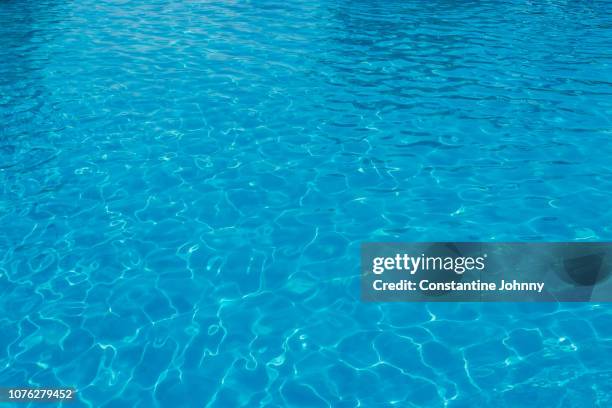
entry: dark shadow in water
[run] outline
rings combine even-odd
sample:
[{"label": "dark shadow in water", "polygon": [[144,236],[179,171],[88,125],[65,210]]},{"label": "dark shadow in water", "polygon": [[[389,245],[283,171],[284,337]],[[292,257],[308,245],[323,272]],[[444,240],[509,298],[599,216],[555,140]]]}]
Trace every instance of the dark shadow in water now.
[{"label": "dark shadow in water", "polygon": [[2,75],[0,79],[3,84],[17,81],[30,76],[34,72],[44,67],[44,61],[39,54],[38,59],[32,58],[34,54],[55,38],[59,31],[54,31],[54,26],[58,19],[58,2],[52,1],[35,2],[31,1],[1,1],[0,6],[0,68]]},{"label": "dark shadow in water", "polygon": [[30,138],[43,133],[49,128],[50,110],[44,108],[49,103],[51,92],[45,84],[44,71],[52,56],[48,54],[53,47],[48,46],[62,33],[59,24],[66,10],[63,6],[71,3],[52,1],[22,1],[0,1],[0,92],[2,104],[0,108],[0,120],[4,125],[0,130],[0,141],[13,141],[20,136]]}]

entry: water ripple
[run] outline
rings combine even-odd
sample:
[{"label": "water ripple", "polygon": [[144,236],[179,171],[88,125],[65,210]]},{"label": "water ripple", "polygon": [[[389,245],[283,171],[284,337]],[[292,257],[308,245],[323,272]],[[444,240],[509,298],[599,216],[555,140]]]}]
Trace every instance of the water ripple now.
[{"label": "water ripple", "polygon": [[0,385],[77,386],[82,407],[221,406],[448,406],[610,406],[612,392],[608,359],[612,352],[612,310],[606,305],[427,304],[366,305],[358,302],[358,253],[360,241],[471,240],[611,240],[612,92],[610,1],[338,1],[103,1],[17,0],[0,3],[0,307]]}]

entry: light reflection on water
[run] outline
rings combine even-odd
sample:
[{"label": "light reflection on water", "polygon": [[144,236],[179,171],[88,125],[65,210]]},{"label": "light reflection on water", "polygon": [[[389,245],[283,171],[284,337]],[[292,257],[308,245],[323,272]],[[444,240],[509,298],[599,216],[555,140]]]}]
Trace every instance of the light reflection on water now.
[{"label": "light reflection on water", "polygon": [[358,300],[358,252],[361,241],[524,240],[609,240],[612,236],[609,210],[612,94],[609,45],[612,35],[608,1],[333,2],[227,1],[32,2],[23,0],[0,3],[0,294],[0,385],[63,385],[79,387],[83,405],[95,407],[212,406],[477,406],[603,406],[610,402],[609,366],[612,314],[606,305],[408,304],[362,305]]}]

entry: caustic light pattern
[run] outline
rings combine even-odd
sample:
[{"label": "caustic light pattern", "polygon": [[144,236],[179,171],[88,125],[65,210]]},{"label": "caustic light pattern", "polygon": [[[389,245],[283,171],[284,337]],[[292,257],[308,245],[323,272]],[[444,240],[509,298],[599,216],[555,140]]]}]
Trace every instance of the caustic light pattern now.
[{"label": "caustic light pattern", "polygon": [[4,0],[0,10],[0,386],[76,387],[80,399],[74,407],[326,407],[611,406],[612,309],[608,305],[416,304],[366,304],[359,302],[359,247],[362,241],[611,241],[612,145],[612,3],[608,0],[575,1],[321,0],[316,1]]}]

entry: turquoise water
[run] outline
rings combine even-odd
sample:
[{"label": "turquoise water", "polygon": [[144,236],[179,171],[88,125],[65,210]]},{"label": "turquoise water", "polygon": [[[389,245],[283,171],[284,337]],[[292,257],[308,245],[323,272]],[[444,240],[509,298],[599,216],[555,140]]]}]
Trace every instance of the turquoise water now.
[{"label": "turquoise water", "polygon": [[359,246],[362,241],[513,241],[612,240],[612,1],[575,1],[302,1],[48,1],[2,0],[0,10],[0,386],[75,386],[81,401],[69,406],[110,407],[391,407],[574,407],[609,406],[612,402],[612,308],[595,304],[364,304],[359,301]]}]

